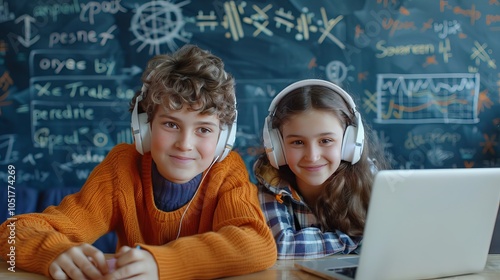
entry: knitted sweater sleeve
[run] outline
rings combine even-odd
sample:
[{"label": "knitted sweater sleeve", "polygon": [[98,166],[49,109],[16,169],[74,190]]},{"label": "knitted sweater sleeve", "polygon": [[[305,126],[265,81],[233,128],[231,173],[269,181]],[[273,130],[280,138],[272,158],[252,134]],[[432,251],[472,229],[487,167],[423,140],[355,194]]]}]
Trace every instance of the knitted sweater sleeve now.
[{"label": "knitted sweater sleeve", "polygon": [[[41,213],[32,213],[15,216],[13,220],[4,222],[0,227],[0,239],[5,241],[10,233],[9,223],[15,223],[15,242],[16,266],[25,270],[49,276],[49,266],[56,257],[71,247],[84,243],[92,243],[112,228],[113,196],[110,181],[114,175],[108,172],[109,168],[105,168],[109,163],[108,157],[93,170],[85,184],[79,192],[65,197],[58,206],[49,206]],[[8,253],[9,247],[2,245],[0,250],[2,258]]]},{"label": "knitted sweater sleeve", "polygon": [[250,273],[268,268],[276,262],[276,247],[259,205],[256,186],[250,182],[246,168],[240,156],[233,152],[223,162],[215,165],[211,171],[213,175],[207,178],[210,186],[205,196],[203,208],[214,208],[213,214],[203,214],[200,223],[200,228],[212,228],[202,233],[181,237],[162,246],[141,245],[155,256],[159,269],[160,279],[210,279]]}]

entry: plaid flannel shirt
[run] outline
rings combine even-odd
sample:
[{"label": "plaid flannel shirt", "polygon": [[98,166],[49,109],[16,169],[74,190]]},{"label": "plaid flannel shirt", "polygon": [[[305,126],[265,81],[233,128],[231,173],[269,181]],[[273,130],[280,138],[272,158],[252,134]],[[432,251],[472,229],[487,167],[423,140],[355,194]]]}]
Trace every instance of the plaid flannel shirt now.
[{"label": "plaid flannel shirt", "polygon": [[276,242],[278,254],[278,259],[316,258],[334,254],[341,254],[358,253],[361,243],[361,238],[357,238],[351,237],[338,230],[331,232],[326,232],[322,231],[316,217],[297,192],[289,186],[271,186],[263,177],[256,175],[258,183],[260,204],[268,224],[274,236]]}]

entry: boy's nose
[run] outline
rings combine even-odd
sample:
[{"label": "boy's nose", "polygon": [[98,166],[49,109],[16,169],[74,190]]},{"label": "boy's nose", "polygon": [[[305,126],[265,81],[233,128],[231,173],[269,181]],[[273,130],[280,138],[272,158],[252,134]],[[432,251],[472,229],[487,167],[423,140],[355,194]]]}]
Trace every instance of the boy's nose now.
[{"label": "boy's nose", "polygon": [[179,136],[179,137],[176,142],[176,147],[181,150],[192,150],[193,147],[192,142],[192,138],[190,134],[188,133],[181,133]]}]

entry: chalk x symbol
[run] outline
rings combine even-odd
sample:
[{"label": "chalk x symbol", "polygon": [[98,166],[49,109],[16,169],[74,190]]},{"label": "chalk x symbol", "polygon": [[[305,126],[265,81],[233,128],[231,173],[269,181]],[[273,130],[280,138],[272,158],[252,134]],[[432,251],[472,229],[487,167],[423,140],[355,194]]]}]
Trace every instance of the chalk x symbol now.
[{"label": "chalk x symbol", "polygon": [[477,41],[474,42],[475,48],[473,48],[473,52],[471,55],[471,59],[475,59],[476,61],[476,65],[480,65],[479,64],[481,60],[487,63],[490,68],[496,69],[496,65],[494,60],[492,60],[486,50],[487,44],[480,45]]},{"label": "chalk x symbol", "polygon": [[321,7],[321,12],[323,23],[324,21],[325,28],[320,28],[319,30],[323,33],[318,41],[320,43],[322,43],[327,36],[330,40],[331,40],[342,49],[345,49],[345,44],[343,43],[337,38],[329,32],[343,19],[343,15],[336,17],[338,18],[328,20],[325,9]]}]

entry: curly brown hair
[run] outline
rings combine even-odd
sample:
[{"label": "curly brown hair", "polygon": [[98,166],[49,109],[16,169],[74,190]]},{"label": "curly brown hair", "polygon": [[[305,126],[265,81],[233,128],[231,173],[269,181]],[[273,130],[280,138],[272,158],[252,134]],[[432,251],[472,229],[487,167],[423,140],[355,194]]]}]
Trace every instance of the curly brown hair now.
[{"label": "curly brown hair", "polygon": [[[234,122],[236,115],[235,79],[224,70],[224,63],[220,58],[194,45],[187,44],[172,54],[164,54],[153,57],[148,63],[147,67],[142,76],[144,95],[143,99],[139,104],[139,113],[146,112],[148,116],[148,122],[152,121],[154,114],[160,105],[167,110],[180,110],[186,105],[189,110],[198,111],[202,114],[212,115],[217,114],[222,126],[226,126]],[[130,112],[134,107],[137,96],[142,93],[142,89],[136,93],[130,104]]]}]

